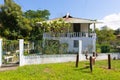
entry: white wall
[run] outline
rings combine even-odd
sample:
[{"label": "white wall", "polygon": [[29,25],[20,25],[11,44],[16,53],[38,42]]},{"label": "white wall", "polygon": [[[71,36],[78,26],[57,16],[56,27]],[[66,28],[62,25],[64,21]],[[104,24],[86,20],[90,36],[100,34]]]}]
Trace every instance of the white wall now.
[{"label": "white wall", "polygon": [[2,39],[0,39],[0,68],[2,65]]},{"label": "white wall", "polygon": [[88,32],[88,26],[90,25],[86,24],[81,24],[81,32]]},{"label": "white wall", "polygon": [[[68,45],[68,51],[73,52],[78,52],[78,48],[74,48],[74,40],[81,40],[82,42],[82,52],[87,50],[88,51],[89,50],[91,53],[95,47],[94,43],[95,44],[96,43],[93,39],[93,38],[86,37],[82,37],[74,38],[75,37],[71,38],[67,37],[68,38],[59,38],[61,44],[62,43],[68,43],[69,47]],[[91,50],[92,51],[90,51],[90,50]]]},{"label": "white wall", "polygon": [[[21,64],[22,62],[21,66],[35,64],[39,64],[54,63],[69,62],[70,61],[75,62],[76,60],[76,54],[64,54],[60,55],[36,55],[24,56],[23,55],[22,60]],[[98,58],[97,56],[96,60],[103,60],[108,59],[108,54],[106,53],[104,54],[98,54]],[[120,53],[116,54],[118,53],[113,54],[115,53],[111,54],[111,58],[114,59],[112,58],[120,59]],[[79,61],[87,60],[85,58],[85,54],[79,54]],[[88,54],[88,59],[91,55],[92,57],[92,54]]]},{"label": "white wall", "polygon": [[21,61],[24,61],[20,63],[22,63],[22,67],[24,65],[36,64],[40,64],[51,63],[57,63],[64,62],[75,61],[76,59],[76,54],[64,54],[66,55],[62,54],[64,55],[35,55],[25,56],[21,57],[24,59]]}]

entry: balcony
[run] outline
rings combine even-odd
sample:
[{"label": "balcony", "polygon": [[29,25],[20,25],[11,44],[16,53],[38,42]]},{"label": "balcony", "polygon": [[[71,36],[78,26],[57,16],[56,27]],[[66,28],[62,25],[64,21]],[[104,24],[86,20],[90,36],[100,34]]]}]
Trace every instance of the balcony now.
[{"label": "balcony", "polygon": [[44,38],[48,38],[57,37],[55,38],[60,37],[64,37],[62,38],[66,37],[70,38],[81,37],[87,37],[96,38],[96,33],[92,33],[80,32],[75,32],[71,33],[44,33],[43,36]]}]

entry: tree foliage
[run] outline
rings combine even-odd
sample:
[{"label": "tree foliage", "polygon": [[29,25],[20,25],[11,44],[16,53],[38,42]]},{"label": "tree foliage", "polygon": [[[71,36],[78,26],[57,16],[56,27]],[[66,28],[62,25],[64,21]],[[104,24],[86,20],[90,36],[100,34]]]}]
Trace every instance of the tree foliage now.
[{"label": "tree foliage", "polygon": [[114,35],[114,33],[115,31],[111,29],[106,28],[102,28],[102,30],[96,29],[97,37],[97,49],[102,52],[110,52],[110,49],[114,48],[114,46],[116,42],[116,35]]},{"label": "tree foliage", "polygon": [[27,18],[31,19],[36,18],[40,18],[42,20],[48,20],[50,15],[49,11],[47,10],[36,10],[38,11],[30,10],[26,10],[28,11],[24,12],[24,16]]},{"label": "tree foliage", "polygon": [[53,21],[50,22],[48,21],[43,21],[39,23],[38,23],[35,25],[33,30],[32,31],[31,36],[31,40],[41,40],[43,36],[44,31],[45,32],[54,33],[52,34],[58,33],[67,32],[69,27],[70,27],[70,24],[68,23],[66,23],[61,19]]},{"label": "tree foliage", "polygon": [[27,10],[29,11],[24,12],[23,16],[28,19],[29,19],[30,23],[30,26],[32,26],[32,29],[30,33],[29,39],[32,40],[41,40],[43,36],[42,37],[43,33],[43,29],[41,27],[36,25],[36,22],[39,22],[44,21],[49,19],[50,14],[48,10],[36,10],[38,11],[31,10]]},{"label": "tree foliage", "polygon": [[29,25],[30,21],[22,16],[22,12],[21,7],[12,0],[4,0],[5,3],[3,4],[5,5],[1,5],[0,8],[0,16],[1,14],[0,18],[0,22],[1,22],[3,26],[0,30],[4,32],[1,33],[2,36],[8,39],[16,39],[26,37],[30,34],[29,33],[32,29],[33,28]]},{"label": "tree foliage", "polygon": [[59,19],[59,20],[52,21],[44,22],[41,23],[41,28],[43,28],[45,32],[50,32],[57,33],[68,32],[68,27],[69,29],[70,25],[69,23],[65,23],[63,19]]},{"label": "tree foliage", "polygon": [[1,5],[0,8],[0,33],[1,36],[6,38],[7,39],[20,39],[18,38],[28,39],[26,40],[31,39],[31,35],[34,34],[34,31],[36,35],[32,35],[35,36],[37,37],[41,32],[39,28],[39,27],[36,26],[36,22],[38,22],[49,19],[49,16],[50,14],[48,10],[39,10],[35,11],[33,10],[29,10],[23,13],[20,6],[17,4],[12,0],[4,0],[4,5]]},{"label": "tree foliage", "polygon": [[96,29],[97,36],[97,40],[99,44],[100,44],[104,43],[102,44],[107,43],[113,44],[112,43],[116,38],[116,36],[114,34],[114,30],[108,29],[101,29],[103,30]]}]

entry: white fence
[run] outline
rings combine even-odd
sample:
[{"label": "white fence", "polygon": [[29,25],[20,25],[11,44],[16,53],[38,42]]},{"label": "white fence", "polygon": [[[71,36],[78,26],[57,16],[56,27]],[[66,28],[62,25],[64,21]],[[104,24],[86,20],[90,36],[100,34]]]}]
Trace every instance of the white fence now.
[{"label": "white fence", "polygon": [[[24,49],[24,44],[23,46],[24,40],[20,40],[19,42],[19,46],[20,58],[20,66],[29,65],[34,64],[38,64],[53,63],[58,63],[63,62],[76,61],[76,54],[65,54],[57,55],[59,54],[55,55],[33,55],[25,56],[23,55]],[[98,58],[97,56],[96,60],[103,60],[108,58],[108,53],[103,53],[105,54],[101,53],[103,54],[98,54]],[[114,59],[120,59],[120,53],[109,53],[111,54],[111,58]],[[0,67],[2,64],[2,40],[0,40]],[[80,61],[85,60],[87,60],[85,58],[85,54],[83,54],[79,53],[79,59]],[[88,57],[93,55],[91,54],[89,54]]]},{"label": "white fence", "polygon": [[67,54],[65,55],[35,55],[23,56],[22,59],[21,66],[24,65],[36,64],[40,64],[51,63],[57,63],[64,62],[75,61],[76,59],[76,55],[73,54],[69,55],[71,54]]},{"label": "white fence", "polygon": [[[61,55],[34,55],[24,56],[22,57],[22,61],[20,66],[27,65],[36,64],[40,64],[53,63],[68,62],[70,61],[75,62],[76,60],[76,54],[63,54]],[[96,59],[97,60],[103,60],[108,59],[108,54],[106,53],[102,54],[104,53],[101,54],[100,53]],[[120,59],[120,54],[118,53],[109,53],[111,54],[111,58],[114,59]],[[85,55],[83,54],[79,54],[79,60],[81,61],[86,60],[85,57]],[[93,55],[91,54],[90,53],[88,57]]]}]

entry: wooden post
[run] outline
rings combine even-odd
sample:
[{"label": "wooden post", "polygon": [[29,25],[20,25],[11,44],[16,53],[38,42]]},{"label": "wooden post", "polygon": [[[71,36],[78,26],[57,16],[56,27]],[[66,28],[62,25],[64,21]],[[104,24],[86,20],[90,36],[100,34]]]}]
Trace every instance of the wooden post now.
[{"label": "wooden post", "polygon": [[78,67],[79,59],[79,54],[77,52],[76,61],[76,67]]},{"label": "wooden post", "polygon": [[111,69],[111,58],[109,53],[108,56],[108,69]]},{"label": "wooden post", "polygon": [[92,66],[92,56],[90,56],[90,67],[91,73],[93,69]]},{"label": "wooden post", "polygon": [[96,54],[97,53],[93,52],[93,56],[92,59],[93,63],[91,64],[95,65]]}]

